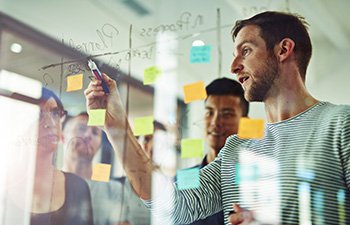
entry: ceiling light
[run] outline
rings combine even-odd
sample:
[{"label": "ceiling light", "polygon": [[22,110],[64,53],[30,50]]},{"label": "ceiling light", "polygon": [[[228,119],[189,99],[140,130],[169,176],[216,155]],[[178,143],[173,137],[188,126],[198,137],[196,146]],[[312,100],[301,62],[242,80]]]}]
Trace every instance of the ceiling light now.
[{"label": "ceiling light", "polygon": [[201,40],[195,40],[194,42],[193,40],[192,46],[203,46],[206,44]]},{"label": "ceiling light", "polygon": [[22,45],[21,45],[17,43],[12,43],[11,47],[10,48],[11,51],[15,53],[19,53],[22,52]]}]

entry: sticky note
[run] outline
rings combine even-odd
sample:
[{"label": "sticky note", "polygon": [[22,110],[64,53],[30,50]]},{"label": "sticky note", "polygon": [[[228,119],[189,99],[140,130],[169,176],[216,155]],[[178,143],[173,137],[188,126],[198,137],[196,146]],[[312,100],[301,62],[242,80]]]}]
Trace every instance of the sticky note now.
[{"label": "sticky note", "polygon": [[236,163],[235,166],[236,171],[235,176],[235,181],[237,184],[241,184],[243,182],[247,182],[256,181],[258,180],[260,175],[259,173],[259,169],[257,164],[242,164]]},{"label": "sticky note", "polygon": [[73,91],[80,90],[83,88],[83,74],[79,74],[75,75],[72,75],[67,77],[67,86],[66,91],[69,92]]},{"label": "sticky note", "polygon": [[146,85],[154,83],[160,74],[161,74],[161,70],[156,67],[157,66],[151,66],[153,67],[146,68],[144,71],[144,79],[143,84]]},{"label": "sticky note", "polygon": [[202,157],[203,155],[203,143],[202,139],[184,139],[182,140],[181,141],[181,158],[187,158],[198,157]]},{"label": "sticky note", "polygon": [[211,46],[209,45],[206,45],[202,46],[193,46],[190,51],[190,63],[210,63],[211,59]]},{"label": "sticky note", "polygon": [[250,119],[245,117],[240,119],[238,131],[238,137],[244,139],[262,139],[264,136],[264,132],[265,124],[263,119]]},{"label": "sticky note", "polygon": [[110,178],[111,165],[109,164],[104,164],[100,163],[102,164],[95,164],[93,167],[92,175],[91,180],[106,182],[108,182]]},{"label": "sticky note", "polygon": [[203,81],[199,81],[201,82],[198,82],[186,85],[183,87],[184,93],[184,101],[186,104],[191,102],[193,101],[206,99],[207,95],[205,88],[205,85]]},{"label": "sticky note", "polygon": [[200,187],[199,170],[199,168],[193,168],[189,169],[179,170],[177,172],[177,185],[178,189],[182,190],[185,189],[189,189],[196,188]]},{"label": "sticky note", "polygon": [[134,135],[137,136],[144,135],[153,134],[154,130],[154,126],[153,122],[154,120],[153,116],[146,116],[148,117],[143,117],[135,118],[134,121]]},{"label": "sticky note", "polygon": [[88,111],[89,116],[88,125],[89,126],[104,126],[105,122],[105,118],[106,110],[104,109],[92,109]]}]

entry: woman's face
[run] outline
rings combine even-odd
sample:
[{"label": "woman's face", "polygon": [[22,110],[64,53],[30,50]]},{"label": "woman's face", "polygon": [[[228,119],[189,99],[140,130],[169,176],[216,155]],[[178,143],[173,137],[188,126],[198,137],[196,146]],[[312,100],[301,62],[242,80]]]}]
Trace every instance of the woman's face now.
[{"label": "woman's face", "polygon": [[53,97],[51,97],[44,103],[40,103],[40,120],[39,125],[38,144],[38,148],[40,152],[54,152],[56,149],[58,144],[61,139],[61,118],[63,114],[62,110],[59,109],[57,104]]}]

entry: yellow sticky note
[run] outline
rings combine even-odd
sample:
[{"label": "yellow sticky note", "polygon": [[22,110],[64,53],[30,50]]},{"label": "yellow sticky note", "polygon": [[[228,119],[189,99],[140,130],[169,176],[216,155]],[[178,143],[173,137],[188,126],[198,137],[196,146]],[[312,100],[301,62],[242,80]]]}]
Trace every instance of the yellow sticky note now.
[{"label": "yellow sticky note", "polygon": [[265,123],[263,119],[251,119],[244,117],[246,118],[241,118],[239,123],[238,134],[237,134],[239,138],[246,139],[262,139],[264,136]]},{"label": "yellow sticky note", "polygon": [[105,117],[106,111],[105,109],[91,109],[93,110],[89,110],[88,113],[89,115],[88,126],[104,126],[105,121]]},{"label": "yellow sticky note", "polygon": [[151,66],[153,67],[146,68],[144,71],[144,79],[143,84],[146,85],[154,83],[161,73],[161,72],[162,71],[155,66]]},{"label": "yellow sticky note", "polygon": [[154,130],[154,123],[153,125],[154,120],[153,116],[146,116],[148,117],[143,117],[135,118],[134,121],[134,134],[135,136],[144,135],[153,134]]},{"label": "yellow sticky note", "polygon": [[93,167],[92,175],[91,180],[106,182],[109,182],[110,177],[111,165],[109,164],[104,164],[100,163],[102,164],[95,164]]},{"label": "yellow sticky note", "polygon": [[72,91],[81,90],[83,87],[83,74],[78,74],[76,75],[72,75],[67,77],[67,87],[66,91],[68,92]]},{"label": "yellow sticky note", "polygon": [[202,157],[203,155],[203,141],[200,139],[184,139],[182,140],[181,141],[181,158],[187,158],[198,157]]},{"label": "yellow sticky note", "polygon": [[199,100],[206,99],[207,95],[205,88],[205,85],[203,81],[199,81],[201,82],[198,82],[186,85],[183,87],[184,91],[184,101],[186,104],[196,100]]}]

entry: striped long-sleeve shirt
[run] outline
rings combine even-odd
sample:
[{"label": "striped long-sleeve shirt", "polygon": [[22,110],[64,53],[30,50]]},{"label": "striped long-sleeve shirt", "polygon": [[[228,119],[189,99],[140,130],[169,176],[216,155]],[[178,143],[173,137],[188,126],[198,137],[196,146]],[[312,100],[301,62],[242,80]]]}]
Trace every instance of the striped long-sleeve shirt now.
[{"label": "striped long-sleeve shirt", "polygon": [[280,122],[267,124],[264,139],[260,140],[243,140],[234,135],[228,138],[225,145],[215,160],[200,171],[200,187],[195,189],[181,190],[175,190],[173,199],[174,207],[173,215],[175,223],[188,223],[210,215],[223,209],[226,222],[233,203],[237,203],[255,213],[257,220],[265,224],[350,224],[350,106],[339,106],[324,102],[320,102],[306,111],[286,120]]}]

